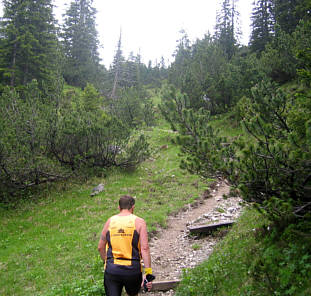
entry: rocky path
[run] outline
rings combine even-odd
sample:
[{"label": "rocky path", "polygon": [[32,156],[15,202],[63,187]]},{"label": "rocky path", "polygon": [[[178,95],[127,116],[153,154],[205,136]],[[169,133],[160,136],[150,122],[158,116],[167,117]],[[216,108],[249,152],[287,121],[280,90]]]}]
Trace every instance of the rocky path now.
[{"label": "rocky path", "polygon": [[[157,281],[165,281],[179,279],[184,268],[193,267],[202,261],[208,258],[219,238],[212,236],[207,236],[199,239],[193,236],[189,236],[188,226],[204,225],[213,223],[230,221],[234,220],[240,215],[242,208],[241,204],[242,200],[236,197],[226,198],[223,197],[229,193],[229,187],[224,181],[214,184],[210,192],[206,192],[202,195],[201,199],[191,206],[190,205],[176,215],[169,218],[168,223],[168,227],[159,231],[157,235],[150,240],[150,245],[153,270]],[[148,293],[148,295],[158,296],[163,295],[175,295],[173,290],[165,292],[156,292]]]}]

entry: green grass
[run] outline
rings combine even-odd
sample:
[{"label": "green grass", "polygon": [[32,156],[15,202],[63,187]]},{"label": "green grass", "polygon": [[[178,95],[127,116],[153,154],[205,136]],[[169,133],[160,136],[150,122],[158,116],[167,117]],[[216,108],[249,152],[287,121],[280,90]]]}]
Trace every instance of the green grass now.
[{"label": "green grass", "polygon": [[215,210],[219,212],[220,213],[225,213],[225,210],[221,208],[216,208]]},{"label": "green grass", "polygon": [[243,131],[240,125],[238,125],[236,121],[233,117],[233,114],[229,113],[220,115],[213,117],[211,123],[212,128],[213,128],[219,131],[219,135],[223,137],[233,138],[239,136],[243,134]]},{"label": "green grass", "polygon": [[275,233],[273,230],[267,231],[265,225],[270,225],[265,218],[254,209],[247,209],[234,226],[227,236],[217,245],[209,259],[194,269],[185,270],[182,281],[178,288],[176,296],[203,296],[207,295],[214,296],[245,296],[261,296],[266,295],[285,296],[283,295],[304,296],[311,295],[311,255],[310,238],[305,239],[295,232],[298,226],[291,225],[282,233]]},{"label": "green grass", "polygon": [[196,243],[191,246],[193,250],[198,250],[202,248],[202,246],[200,244]]},{"label": "green grass", "polygon": [[[144,132],[151,142],[152,158],[146,161],[134,172],[127,172],[115,170],[110,171],[106,178],[94,178],[82,184],[75,182],[64,184],[54,185],[42,192],[40,197],[32,201],[26,201],[19,205],[17,209],[0,209],[1,230],[0,235],[0,295],[94,295],[90,292],[86,292],[81,287],[86,286],[89,291],[98,289],[97,283],[101,281],[103,268],[97,250],[97,245],[100,232],[104,223],[108,217],[117,212],[117,201],[122,194],[130,194],[136,197],[136,214],[142,217],[146,220],[149,232],[155,231],[160,226],[165,228],[167,216],[198,198],[208,185],[199,178],[188,174],[180,169],[177,155],[179,149],[170,142],[174,135],[169,130],[167,126],[160,126]],[[90,197],[91,189],[100,183],[104,183],[105,191],[94,197]],[[164,145],[169,146],[162,149]]]}]

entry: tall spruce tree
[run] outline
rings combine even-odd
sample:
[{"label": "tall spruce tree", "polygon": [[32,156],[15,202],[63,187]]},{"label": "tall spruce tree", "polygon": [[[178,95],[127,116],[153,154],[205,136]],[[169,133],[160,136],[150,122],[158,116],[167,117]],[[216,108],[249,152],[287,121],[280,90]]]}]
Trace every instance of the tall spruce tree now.
[{"label": "tall spruce tree", "polygon": [[310,0],[274,0],[275,4],[275,17],[276,21],[283,31],[287,33],[292,33],[295,29],[301,19],[306,18],[304,17],[310,18]]},{"label": "tall spruce tree", "polygon": [[44,80],[51,82],[57,73],[57,65],[58,49],[55,24],[55,20],[52,12],[53,6],[50,0],[3,0],[4,10],[1,29],[2,40],[0,51],[0,74],[4,84],[13,86],[24,85],[28,83],[33,79],[36,79],[40,86]]},{"label": "tall spruce tree", "polygon": [[191,59],[191,44],[187,33],[183,30],[180,31],[181,36],[178,42],[176,50],[174,54],[175,58],[174,62],[170,68],[169,75],[169,81],[184,92],[186,92],[185,87],[187,87],[186,82],[191,79],[192,74],[188,72]]},{"label": "tall spruce tree", "polygon": [[260,52],[264,50],[267,43],[271,41],[274,29],[273,5],[273,1],[269,0],[258,0],[253,4],[255,5],[253,10],[252,17],[252,31],[251,35],[250,44],[252,51],[256,52]]},{"label": "tall spruce tree", "polygon": [[112,84],[112,89],[110,93],[110,98],[115,99],[119,97],[121,91],[133,87],[140,87],[141,80],[140,73],[142,66],[140,54],[136,57],[132,51],[127,59],[123,56],[122,47],[122,31],[120,34],[116,51],[113,61],[110,68],[110,80]]},{"label": "tall spruce tree", "polygon": [[66,11],[64,23],[62,30],[63,47],[65,56],[64,71],[64,77],[68,84],[83,87],[85,87],[88,82],[92,83],[96,82],[98,75],[100,58],[99,57],[98,49],[99,43],[97,33],[95,20],[96,14],[96,9],[92,7],[93,0],[76,0],[72,1],[68,10]]},{"label": "tall spruce tree", "polygon": [[236,45],[238,41],[239,30],[238,23],[238,19],[239,13],[236,6],[238,0],[224,0],[222,3],[221,8],[217,15],[216,22],[215,33],[215,37],[218,41],[221,47],[230,60],[234,54]]}]

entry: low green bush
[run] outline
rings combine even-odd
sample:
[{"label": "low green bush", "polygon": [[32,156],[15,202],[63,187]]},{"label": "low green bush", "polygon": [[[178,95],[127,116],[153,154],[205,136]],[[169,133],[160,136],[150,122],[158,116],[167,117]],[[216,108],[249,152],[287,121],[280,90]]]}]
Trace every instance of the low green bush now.
[{"label": "low green bush", "polygon": [[106,169],[111,167],[134,168],[149,156],[148,143],[144,135],[139,135],[127,122],[126,116],[114,116],[102,108],[102,98],[94,86],[88,84],[83,91],[75,89],[68,89],[52,98],[47,97],[39,88],[38,83],[34,80],[21,89],[4,88],[0,96],[0,185],[0,201],[4,203],[11,203],[19,199],[18,194],[22,191],[32,190],[40,184],[53,182],[82,175],[87,169],[91,174],[98,169]]}]

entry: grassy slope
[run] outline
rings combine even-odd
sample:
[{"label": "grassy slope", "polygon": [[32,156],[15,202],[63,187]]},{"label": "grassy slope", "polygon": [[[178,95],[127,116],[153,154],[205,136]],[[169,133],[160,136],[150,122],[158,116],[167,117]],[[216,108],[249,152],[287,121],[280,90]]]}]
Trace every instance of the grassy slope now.
[{"label": "grassy slope", "polygon": [[[149,231],[153,231],[160,225],[164,227],[167,215],[179,209],[197,198],[207,185],[197,177],[189,175],[179,169],[179,163],[177,157],[178,149],[169,142],[173,135],[169,130],[167,126],[163,125],[144,132],[150,139],[153,152],[152,159],[147,161],[136,171],[127,173],[115,171],[109,173],[109,177],[93,179],[84,184],[73,184],[59,185],[59,190],[53,189],[42,194],[41,198],[35,202],[26,202],[17,210],[5,210],[0,208],[1,231],[0,236],[0,295],[34,295],[45,294],[53,288],[68,283],[75,283],[81,279],[97,280],[101,278],[102,266],[97,253],[97,245],[100,232],[104,222],[108,217],[117,212],[117,201],[121,194],[130,194],[136,197],[136,214],[146,219]],[[92,188],[100,183],[105,183],[105,191],[93,198],[89,196]],[[168,149],[160,149],[164,145],[168,145]]]}]

